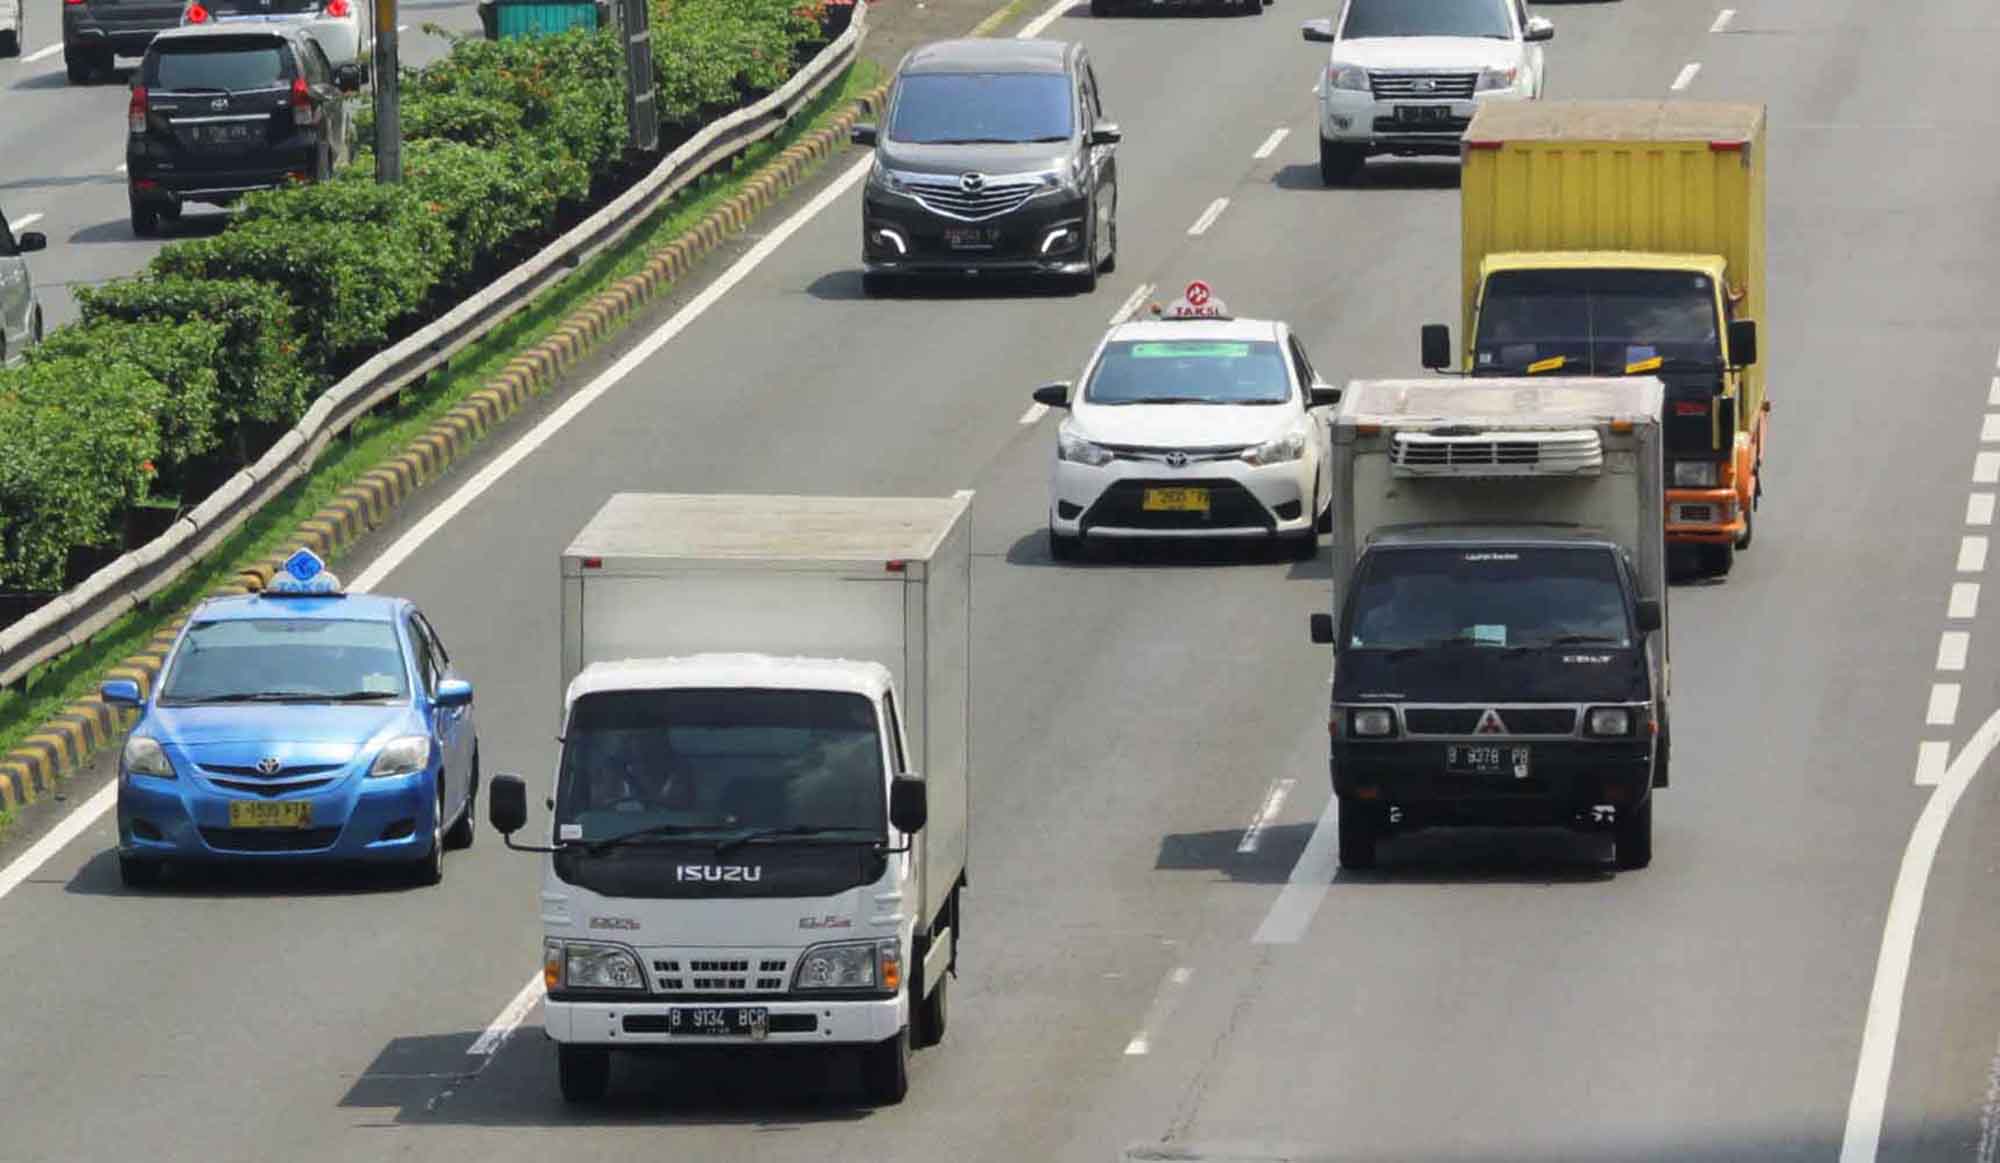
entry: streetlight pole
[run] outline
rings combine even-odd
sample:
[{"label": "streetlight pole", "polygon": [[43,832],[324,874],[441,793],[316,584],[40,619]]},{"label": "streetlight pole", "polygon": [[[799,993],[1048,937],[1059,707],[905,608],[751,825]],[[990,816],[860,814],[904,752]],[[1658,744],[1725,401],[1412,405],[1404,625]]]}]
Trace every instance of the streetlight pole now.
[{"label": "streetlight pole", "polygon": [[366,0],[373,5],[375,37],[372,62],[373,102],[375,133],[376,180],[380,183],[400,183],[402,176],[400,109],[400,79],[397,24],[397,0]]}]

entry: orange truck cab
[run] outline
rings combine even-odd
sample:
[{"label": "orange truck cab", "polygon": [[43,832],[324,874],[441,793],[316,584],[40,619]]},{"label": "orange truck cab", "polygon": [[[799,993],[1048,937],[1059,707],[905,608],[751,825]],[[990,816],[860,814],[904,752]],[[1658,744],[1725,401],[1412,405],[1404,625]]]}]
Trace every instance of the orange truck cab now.
[{"label": "orange truck cab", "polygon": [[1667,386],[1663,418],[1668,544],[1705,574],[1724,575],[1753,538],[1770,409],[1758,353],[1757,321],[1764,309],[1765,114],[1762,106],[1674,101],[1546,101],[1482,105],[1465,134],[1461,205],[1463,358],[1454,364],[1449,327],[1435,324],[1423,328],[1423,361],[1426,367],[1476,376],[1658,375]]}]

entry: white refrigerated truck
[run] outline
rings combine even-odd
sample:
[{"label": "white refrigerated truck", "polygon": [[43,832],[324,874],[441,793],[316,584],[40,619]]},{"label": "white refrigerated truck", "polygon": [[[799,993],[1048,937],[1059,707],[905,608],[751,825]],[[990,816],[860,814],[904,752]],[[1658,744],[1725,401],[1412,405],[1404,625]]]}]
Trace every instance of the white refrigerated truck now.
[{"label": "white refrigerated truck", "polygon": [[[956,966],[969,837],[970,491],[946,498],[619,494],[611,497],[561,556],[562,742],[541,900],[547,1035],[556,1043],[564,1097],[591,1100],[606,1091],[612,1050],[663,1051],[694,1046],[814,1045],[858,1050],[864,1088],[879,1103],[904,1097],[910,1048],[936,1043],[945,1034],[947,979]],[[526,782],[499,775],[490,792],[494,827],[510,837],[526,823]]]}]

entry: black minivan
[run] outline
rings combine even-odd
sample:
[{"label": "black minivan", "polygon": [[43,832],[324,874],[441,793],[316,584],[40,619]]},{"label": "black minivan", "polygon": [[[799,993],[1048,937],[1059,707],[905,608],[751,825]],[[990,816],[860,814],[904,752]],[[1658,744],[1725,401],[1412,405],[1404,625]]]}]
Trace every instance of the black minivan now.
[{"label": "black minivan", "polygon": [[863,201],[863,284],[867,294],[884,293],[902,276],[975,276],[986,273],[1061,277],[1087,293],[1115,265],[1117,184],[1115,149],[1121,131],[1104,117],[1099,87],[1085,50],[1080,44],[1043,40],[966,39],[933,43],[912,50],[900,64],[881,125],[855,125],[851,140],[876,150]]}]

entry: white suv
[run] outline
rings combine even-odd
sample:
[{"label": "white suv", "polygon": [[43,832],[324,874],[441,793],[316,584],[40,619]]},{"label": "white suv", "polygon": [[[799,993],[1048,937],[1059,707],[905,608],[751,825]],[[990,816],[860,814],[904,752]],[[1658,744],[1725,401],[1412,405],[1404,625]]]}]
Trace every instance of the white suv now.
[{"label": "white suv", "polygon": [[1302,30],[1305,41],[1332,44],[1327,67],[1317,85],[1322,180],[1331,187],[1353,179],[1369,155],[1458,156],[1462,134],[1480,101],[1540,98],[1545,79],[1542,43],[1552,39],[1555,27],[1543,17],[1527,15],[1525,0],[1346,0],[1338,17],[1305,22]]}]

